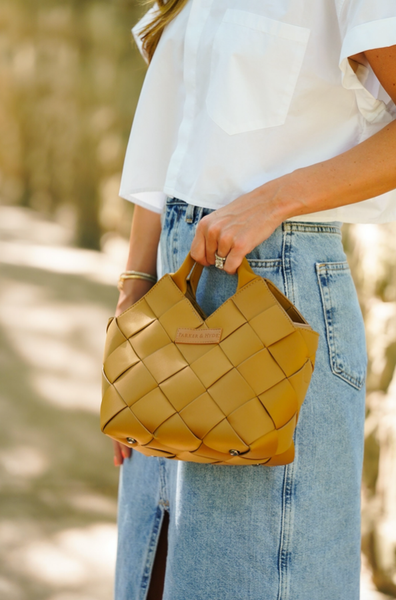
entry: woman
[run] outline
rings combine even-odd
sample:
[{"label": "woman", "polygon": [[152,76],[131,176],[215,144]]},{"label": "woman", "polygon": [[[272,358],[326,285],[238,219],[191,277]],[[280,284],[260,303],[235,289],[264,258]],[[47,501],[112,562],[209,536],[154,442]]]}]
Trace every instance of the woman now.
[{"label": "woman", "polygon": [[[258,273],[272,280],[293,301],[320,336],[315,372],[295,432],[296,457],[293,463],[282,467],[217,467],[145,457],[115,443],[115,464],[122,464],[119,503],[119,539],[115,600],[161,599],[174,600],[351,600],[359,599],[360,521],[360,489],[363,447],[366,353],[362,318],[341,241],[341,222],[385,222],[396,218],[396,7],[393,0],[286,0],[170,0],[155,6],[133,30],[149,66],[135,118],[124,166],[120,195],[136,204],[126,269],[154,275],[176,271],[190,248],[193,259],[206,266],[196,297],[208,315],[235,291],[235,272],[245,254]],[[146,279],[125,280],[116,311],[118,315],[150,289],[152,283]]]}]

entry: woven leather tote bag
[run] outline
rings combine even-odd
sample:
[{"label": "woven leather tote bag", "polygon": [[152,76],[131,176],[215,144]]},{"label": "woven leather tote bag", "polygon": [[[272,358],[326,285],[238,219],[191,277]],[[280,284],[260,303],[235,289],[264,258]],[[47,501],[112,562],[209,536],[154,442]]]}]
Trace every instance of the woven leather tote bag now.
[{"label": "woven leather tote bag", "polygon": [[313,370],[319,334],[314,332],[294,306],[273,283],[255,274],[245,258],[238,270],[237,292],[207,318],[194,299],[202,268],[188,255],[178,272],[164,276],[137,302],[119,316],[109,320],[104,354],[101,428],[104,433],[144,454],[200,463],[239,465],[263,464],[270,466],[289,464],[294,458],[293,435],[301,406],[307,391]]}]

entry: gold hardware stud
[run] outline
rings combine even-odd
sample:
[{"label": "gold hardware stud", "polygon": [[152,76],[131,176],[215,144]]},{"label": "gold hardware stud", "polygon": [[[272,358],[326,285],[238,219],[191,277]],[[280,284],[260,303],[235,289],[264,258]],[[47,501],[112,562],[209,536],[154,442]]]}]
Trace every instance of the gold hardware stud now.
[{"label": "gold hardware stud", "polygon": [[229,452],[230,455],[233,456],[239,456],[240,454],[240,452],[238,450],[234,449],[230,449]]}]

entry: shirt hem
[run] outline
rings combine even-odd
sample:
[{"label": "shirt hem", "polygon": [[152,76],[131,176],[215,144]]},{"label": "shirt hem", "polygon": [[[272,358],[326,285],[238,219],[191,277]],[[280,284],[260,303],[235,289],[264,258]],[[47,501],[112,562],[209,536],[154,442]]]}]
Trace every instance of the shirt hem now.
[{"label": "shirt hem", "polygon": [[[227,206],[227,204],[217,205],[210,204],[192,198],[187,194],[180,193],[170,188],[165,186],[163,190],[151,188],[140,188],[127,192],[122,190],[118,193],[120,197],[135,204],[158,214],[163,212],[166,202],[166,198],[177,198],[189,204],[199,207],[214,210]],[[316,222],[327,223],[336,221],[341,223],[360,224],[382,224],[396,221],[396,209],[380,212],[379,210],[376,215],[367,215],[367,217],[357,216],[352,216],[346,213],[361,203],[354,203],[356,204],[342,206],[332,209],[292,217],[286,220],[296,222]],[[151,204],[134,195],[145,193],[155,193],[163,196],[164,202],[161,206]],[[393,190],[392,192],[396,195],[396,190]],[[362,203],[370,201],[365,200]]]},{"label": "shirt hem", "polygon": [[[192,200],[189,196],[184,194],[176,193],[169,188],[165,187],[164,191],[168,197],[174,197],[178,199],[182,200],[187,203],[203,208],[207,208],[212,210],[216,210],[223,207],[228,205],[227,204],[219,205],[215,206],[206,204],[197,200]],[[286,220],[289,221],[296,221],[319,222],[332,222],[336,221],[343,222],[339,219],[335,218],[335,216],[328,215],[324,215],[319,218],[318,217],[321,213],[317,211],[316,213],[312,213],[298,217],[293,217]]]},{"label": "shirt hem", "polygon": [[158,214],[161,214],[163,211],[163,207],[156,206],[145,201],[140,198],[136,197],[134,194],[141,192],[154,192],[158,190],[141,190],[127,193],[119,191],[119,197],[120,197],[134,204],[142,207]]}]

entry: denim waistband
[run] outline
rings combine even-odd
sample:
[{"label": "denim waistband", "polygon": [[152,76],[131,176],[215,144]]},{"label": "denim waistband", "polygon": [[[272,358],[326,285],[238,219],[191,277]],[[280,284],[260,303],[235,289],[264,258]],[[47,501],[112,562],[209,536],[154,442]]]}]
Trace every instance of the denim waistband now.
[{"label": "denim waistband", "polygon": [[[341,230],[342,222],[337,221],[325,222],[319,222],[297,221],[290,220],[283,222],[281,226],[284,231],[288,232],[313,233],[321,233],[342,235]],[[193,223],[201,218],[204,215],[214,210],[206,207],[201,207],[189,204],[182,200],[174,197],[167,199],[167,206],[179,206],[186,207],[185,219],[187,223]]]}]

